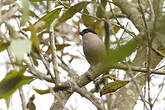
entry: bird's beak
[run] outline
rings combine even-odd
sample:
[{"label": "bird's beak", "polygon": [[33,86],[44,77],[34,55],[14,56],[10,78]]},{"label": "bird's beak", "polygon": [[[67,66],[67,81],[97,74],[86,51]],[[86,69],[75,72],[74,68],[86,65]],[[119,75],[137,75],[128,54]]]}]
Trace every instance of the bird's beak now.
[{"label": "bird's beak", "polygon": [[82,36],[83,36],[83,33],[81,32],[78,33]]}]

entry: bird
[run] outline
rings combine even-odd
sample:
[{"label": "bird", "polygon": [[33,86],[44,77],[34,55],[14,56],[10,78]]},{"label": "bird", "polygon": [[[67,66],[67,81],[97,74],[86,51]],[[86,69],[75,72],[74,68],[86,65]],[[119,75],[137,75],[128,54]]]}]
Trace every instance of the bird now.
[{"label": "bird", "polygon": [[90,65],[95,65],[100,62],[103,62],[106,57],[106,51],[105,46],[103,42],[99,37],[95,31],[91,29],[88,28],[83,30],[80,33],[80,34],[82,37],[83,47],[83,51],[86,59]]}]

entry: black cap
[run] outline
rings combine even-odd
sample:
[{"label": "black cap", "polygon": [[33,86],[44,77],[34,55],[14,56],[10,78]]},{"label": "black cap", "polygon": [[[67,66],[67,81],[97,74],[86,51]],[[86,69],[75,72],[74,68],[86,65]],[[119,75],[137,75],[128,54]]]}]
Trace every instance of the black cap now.
[{"label": "black cap", "polygon": [[87,29],[89,28],[85,29],[81,32],[80,31],[80,35],[84,36],[83,35],[90,32],[94,34],[98,34],[96,32],[91,29]]}]

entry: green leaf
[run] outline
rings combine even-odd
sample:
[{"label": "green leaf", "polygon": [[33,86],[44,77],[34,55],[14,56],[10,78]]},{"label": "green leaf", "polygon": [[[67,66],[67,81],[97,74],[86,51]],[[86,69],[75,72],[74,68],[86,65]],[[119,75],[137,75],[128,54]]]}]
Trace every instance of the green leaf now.
[{"label": "green leaf", "polygon": [[18,61],[19,62],[23,60],[24,58],[24,53],[30,53],[31,49],[31,46],[32,44],[30,40],[22,39],[14,39],[13,41],[12,39],[11,45],[10,45],[12,49],[14,54],[15,54],[16,58]]},{"label": "green leaf", "polygon": [[122,61],[127,57],[131,55],[141,44],[142,46],[142,38],[141,40],[139,36],[136,37],[132,39],[124,45],[120,46],[119,46],[115,49],[109,49],[108,54],[109,55],[107,61],[110,61],[108,62],[113,64],[121,61]]},{"label": "green leaf", "polygon": [[[37,15],[36,14],[33,10],[32,12],[29,8],[28,12],[29,16],[33,17],[37,19],[41,18]],[[20,13],[23,13],[23,9],[22,9],[18,11],[22,12]],[[20,16],[19,15],[19,17],[20,17]],[[22,17],[22,16],[21,15],[21,17]]]},{"label": "green leaf", "polygon": [[96,12],[96,16],[100,18],[106,17],[104,16],[104,14],[105,16],[104,11],[100,5],[99,5]]},{"label": "green leaf", "polygon": [[29,16],[30,16],[34,17],[38,19],[41,18],[37,15],[36,15],[34,11],[29,10]]},{"label": "green leaf", "polygon": [[28,21],[29,17],[29,0],[22,0],[22,7],[23,5],[22,12],[22,19],[20,23],[21,26],[24,26],[27,21]]},{"label": "green leaf", "polygon": [[34,79],[31,77],[25,76],[23,75],[25,71],[25,68],[21,69],[20,71],[12,70],[9,72],[7,74],[4,79],[0,82],[0,98],[5,98],[11,96],[16,90],[17,89],[21,87],[23,85],[28,83],[32,81]]},{"label": "green leaf", "polygon": [[107,0],[101,0],[101,2],[97,8],[96,15],[97,17],[101,18],[105,18],[105,8],[107,4]]},{"label": "green leaf", "polygon": [[97,20],[93,25],[93,26],[92,30],[93,29],[99,34],[97,35],[103,36],[104,34],[104,26],[102,22],[102,21]]},{"label": "green leaf", "polygon": [[32,45],[35,51],[37,52],[41,52],[40,45],[39,37],[37,35],[36,30],[32,24],[30,23],[28,24],[30,25],[31,37]]},{"label": "green leaf", "polygon": [[7,109],[9,109],[10,103],[10,97],[5,97],[4,99],[6,103]]},{"label": "green leaf", "polygon": [[[50,89],[41,90],[39,89],[33,88],[34,91],[42,95],[43,94],[45,94],[50,93]],[[57,86],[53,87],[54,92],[55,91],[66,90],[68,89],[68,86]]]},{"label": "green leaf", "polygon": [[48,89],[44,90],[33,88],[34,91],[41,95],[44,94],[50,93],[50,90]]},{"label": "green leaf", "polygon": [[129,83],[129,81],[116,81],[109,83],[104,86],[100,93],[101,96],[108,93],[115,92],[115,91]]},{"label": "green leaf", "polygon": [[39,32],[48,27],[49,27],[52,22],[58,17],[60,12],[61,12],[61,8],[58,8],[48,13],[40,19],[34,24],[34,26],[37,31],[38,32]]},{"label": "green leaf", "polygon": [[55,25],[55,27],[56,27],[62,23],[73,17],[73,15],[74,15],[78,12],[79,12],[84,8],[88,5],[87,4],[91,3],[90,2],[84,1],[79,3],[78,3],[73,6],[72,6],[62,14],[62,15],[58,20]]},{"label": "green leaf", "polygon": [[[57,9],[51,11],[44,16],[40,18],[37,22],[33,23],[35,24],[33,25],[36,31],[39,32],[48,27],[49,27],[52,22],[58,17],[60,12],[61,12],[61,8],[57,8]],[[24,28],[23,30],[27,31],[31,30],[31,26],[27,27],[29,28]]]},{"label": "green leaf", "polygon": [[35,66],[38,66],[38,64],[37,60],[34,55],[32,55],[32,59]]},{"label": "green leaf", "polygon": [[10,43],[5,43],[1,41],[0,42],[0,52],[1,52],[8,48],[9,44]]},{"label": "green leaf", "polygon": [[92,27],[94,23],[94,19],[92,17],[88,16],[89,14],[88,10],[85,8],[83,11],[84,14],[82,14],[82,20],[85,26],[89,28],[93,28]]},{"label": "green leaf", "polygon": [[29,100],[28,105],[27,103],[27,108],[30,110],[36,110],[36,107],[34,103],[35,95],[33,94]]}]

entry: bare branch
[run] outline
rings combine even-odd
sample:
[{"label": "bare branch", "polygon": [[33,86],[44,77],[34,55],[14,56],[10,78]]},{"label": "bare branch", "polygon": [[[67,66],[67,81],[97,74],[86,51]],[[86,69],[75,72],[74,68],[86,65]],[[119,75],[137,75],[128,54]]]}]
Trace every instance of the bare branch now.
[{"label": "bare branch", "polygon": [[52,56],[53,68],[55,76],[55,83],[58,85],[60,82],[60,78],[58,68],[57,57],[56,53],[55,40],[55,35],[53,25],[51,25],[50,28],[50,33],[51,31],[50,38],[50,43],[52,52]]},{"label": "bare branch", "polygon": [[55,82],[55,80],[52,72],[51,72],[49,64],[45,59],[41,53],[40,55],[41,59],[47,70],[49,75],[50,75],[53,81]]},{"label": "bare branch", "polygon": [[[117,69],[128,70],[130,67],[131,71],[141,72],[146,73],[148,71],[147,68],[138,67],[134,66],[130,66],[129,64],[129,67],[125,65],[115,65],[113,68],[113,66],[110,68]],[[150,69],[151,74],[158,75],[165,75],[165,71],[159,70],[159,72],[156,68],[156,70],[154,69]]]},{"label": "bare branch", "polygon": [[27,60],[24,60],[24,62],[27,66],[29,70],[26,70],[31,73],[38,78],[42,80],[45,80],[49,82],[53,82],[53,80],[45,74],[35,69],[33,65],[32,67],[32,63],[31,65]]},{"label": "bare branch", "polygon": [[105,110],[103,103],[102,103],[99,101],[101,100],[96,97],[91,93],[87,91],[85,87],[81,88],[77,85],[75,81],[71,80],[70,84],[71,82],[71,86],[75,92],[79,93],[80,95],[86,98],[92,102],[98,109],[99,110]]},{"label": "bare branch", "polygon": [[23,91],[23,89],[21,88],[19,88],[20,98],[21,98],[23,110],[27,110],[26,102],[25,97]]}]

